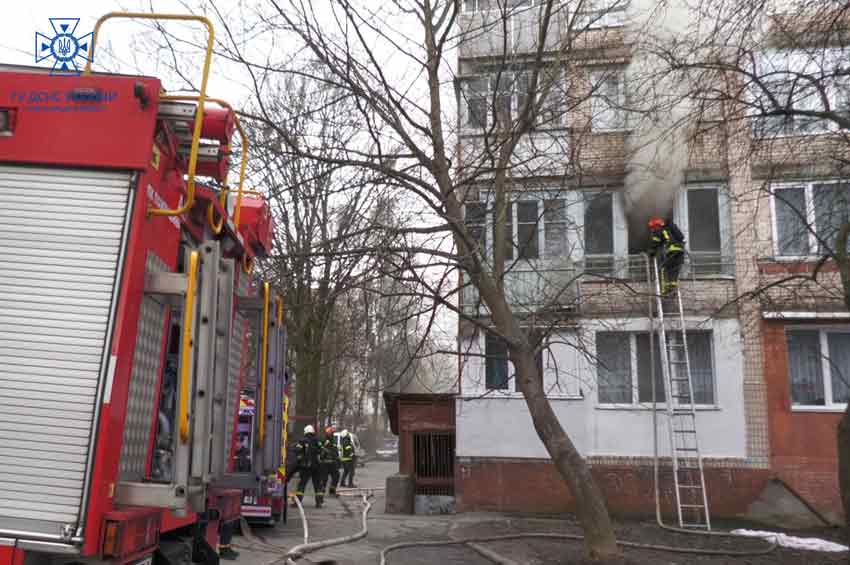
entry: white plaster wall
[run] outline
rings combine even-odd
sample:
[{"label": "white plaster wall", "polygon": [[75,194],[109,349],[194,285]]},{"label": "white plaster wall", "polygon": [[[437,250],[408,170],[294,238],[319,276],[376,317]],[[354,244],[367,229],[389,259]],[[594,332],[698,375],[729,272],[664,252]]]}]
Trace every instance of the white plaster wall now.
[{"label": "white plaster wall", "polygon": [[[579,333],[564,331],[549,338],[555,342],[549,349],[552,359],[544,362],[544,379],[555,413],[582,454],[586,456],[653,456],[652,411],[648,406],[599,406],[597,400],[593,344],[596,330],[645,331],[649,329],[648,319],[628,320],[594,320],[585,322]],[[482,357],[468,356],[464,362],[461,395],[456,404],[457,445],[456,452],[459,457],[496,457],[541,458],[547,455],[533,428],[528,410],[520,394],[513,392],[513,382],[508,391],[486,391],[484,385],[484,361]],[[705,457],[744,458],[746,454],[746,434],[743,397],[743,355],[738,321],[734,319],[710,320],[688,320],[691,329],[712,330],[716,405],[698,408],[697,425],[701,451]],[[659,443],[662,454],[669,454],[666,411],[660,410],[658,414]],[[475,355],[483,352],[483,335],[462,340],[462,347]],[[576,343],[577,334],[583,338],[581,342],[587,349],[586,355],[561,342]],[[553,387],[555,379],[560,384],[568,383],[567,390]]]}]

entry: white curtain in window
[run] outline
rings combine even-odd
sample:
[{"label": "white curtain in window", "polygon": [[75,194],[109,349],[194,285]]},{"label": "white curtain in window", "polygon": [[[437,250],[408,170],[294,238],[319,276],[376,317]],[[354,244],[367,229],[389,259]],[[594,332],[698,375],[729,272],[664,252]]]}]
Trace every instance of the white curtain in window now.
[{"label": "white curtain in window", "polygon": [[829,333],[827,337],[828,341],[829,356],[828,360],[831,378],[832,392],[832,403],[846,403],[850,397],[850,333]]},{"label": "white curtain in window", "polygon": [[599,403],[623,403],[630,404],[632,400],[632,385],[630,365],[631,354],[629,334],[620,332],[597,332],[596,337],[597,374],[598,381],[597,386]]},{"label": "white curtain in window", "polygon": [[792,400],[794,404],[809,405],[821,405],[825,404],[819,335],[819,331],[789,331],[787,334],[789,375]]},{"label": "white curtain in window", "polygon": [[713,361],[711,342],[711,334],[707,332],[688,332],[687,337],[688,351],[691,370],[692,384],[695,404],[714,404],[714,384]]}]

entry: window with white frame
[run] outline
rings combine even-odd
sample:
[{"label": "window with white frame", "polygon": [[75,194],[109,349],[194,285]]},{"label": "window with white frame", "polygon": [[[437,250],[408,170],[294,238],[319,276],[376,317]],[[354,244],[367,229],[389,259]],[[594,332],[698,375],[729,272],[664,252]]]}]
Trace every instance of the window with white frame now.
[{"label": "window with white frame", "polygon": [[[544,192],[524,194],[521,199],[510,202],[507,206],[504,220],[506,233],[506,259],[555,259],[569,256],[567,237],[568,224],[567,201],[564,196],[556,193],[548,194]],[[493,230],[498,220],[492,201],[483,202],[467,202],[465,221],[471,236],[477,240],[482,249],[486,249],[492,254],[492,242],[488,249],[487,243],[493,241]]]},{"label": "window with white frame", "polygon": [[775,252],[778,256],[795,257],[805,257],[827,254],[834,250],[838,233],[843,223],[850,221],[850,182],[825,182],[815,181],[772,186],[774,239]]},{"label": "window with white frame", "polygon": [[501,70],[488,75],[472,77],[465,79],[463,92],[464,96],[465,117],[463,123],[466,128],[484,129],[493,125],[495,120],[505,123],[515,119],[525,103],[528,92],[528,75],[524,72],[512,72],[508,70]]},{"label": "window with white frame", "polygon": [[604,275],[613,275],[614,264],[615,232],[614,209],[614,195],[610,192],[583,192],[584,201],[583,234],[584,270],[589,273]]},{"label": "window with white frame", "polygon": [[626,129],[627,125],[625,71],[621,68],[608,68],[601,70],[594,71],[589,74],[591,108],[591,130],[596,132],[619,131]]},{"label": "window with white frame", "polygon": [[688,186],[684,193],[686,210],[682,218],[685,222],[678,222],[686,234],[686,244],[689,252],[690,268],[695,275],[717,274],[726,273],[727,269],[724,263],[724,248],[729,244],[723,239],[729,236],[727,209],[721,205],[723,194],[719,186],[698,186]]},{"label": "window with white frame", "polygon": [[773,50],[762,53],[757,62],[757,72],[765,89],[756,88],[753,101],[759,115],[754,124],[755,135],[765,137],[770,136],[815,134],[838,130],[834,121],[816,116],[788,114],[793,111],[834,112],[845,116],[850,114],[850,78],[841,70],[850,56],[850,48],[841,47],[817,50],[817,55],[801,50]]},{"label": "window with white frame", "polygon": [[620,27],[625,25],[626,21],[627,9],[631,0],[581,0],[579,3],[574,25],[577,30],[613,27]]},{"label": "window with white frame", "polygon": [[786,330],[789,379],[792,404],[796,406],[842,406],[846,404],[850,395],[850,329],[816,329],[790,328]]},{"label": "window with white frame", "polygon": [[[485,335],[485,389],[510,391],[509,383],[513,381],[514,392],[520,392],[519,384],[514,373],[513,364],[509,362],[507,343],[493,333],[488,331]],[[542,385],[543,373],[543,359],[545,348],[536,354],[535,359],[538,372],[537,376]],[[533,344],[541,339],[539,335],[531,334],[530,339]]]},{"label": "window with white frame", "polygon": [[[500,69],[490,73],[463,79],[462,97],[462,123],[465,129],[482,130],[494,125],[495,120],[509,121],[516,120],[527,103],[532,75],[531,70],[520,70]],[[565,92],[563,73],[560,67],[543,67],[538,74],[537,92],[539,101],[545,90],[546,96],[539,105],[534,126],[540,128],[562,126],[565,121],[565,107],[563,103]]]},{"label": "window with white frame", "polygon": [[529,7],[535,4],[539,4],[544,0],[463,0],[463,11],[468,13],[481,12],[495,10],[509,12],[516,8],[520,8]]},{"label": "window with white frame", "polygon": [[[650,404],[653,398],[652,369],[652,358],[649,334],[644,332],[604,332],[596,332],[596,358],[598,403],[603,404]],[[694,403],[700,405],[712,405],[715,401],[714,369],[711,331],[692,331],[687,333],[688,356],[690,363]],[[666,402],[658,339],[654,339],[655,356],[655,397],[657,402]],[[671,332],[668,338],[681,343],[681,334]],[[676,403],[686,403],[688,399],[678,398]]]}]

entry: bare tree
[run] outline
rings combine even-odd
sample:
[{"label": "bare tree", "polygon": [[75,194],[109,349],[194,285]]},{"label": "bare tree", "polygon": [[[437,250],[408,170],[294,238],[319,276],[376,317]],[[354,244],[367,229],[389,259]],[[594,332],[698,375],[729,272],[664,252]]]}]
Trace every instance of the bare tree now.
[{"label": "bare tree", "polygon": [[[460,3],[452,0],[397,3],[375,10],[364,4],[343,0],[326,4],[323,11],[307,1],[271,2],[271,13],[261,15],[261,27],[272,34],[294,34],[310,63],[296,68],[279,69],[241,58],[256,85],[255,108],[249,117],[270,130],[285,149],[286,159],[306,159],[320,167],[355,172],[362,179],[380,178],[416,210],[418,221],[394,226],[371,225],[388,235],[378,247],[393,267],[381,266],[396,279],[410,281],[417,295],[454,311],[470,324],[497,336],[505,343],[516,372],[515,379],[527,403],[535,430],[576,500],[577,514],[585,532],[588,555],[603,558],[619,555],[610,519],[602,496],[584,460],[561,425],[548,400],[535,359],[543,343],[530,326],[554,327],[565,304],[574,300],[574,275],[560,278],[529,308],[518,311],[510,298],[516,287],[510,282],[518,265],[528,266],[523,254],[531,242],[513,239],[511,207],[523,187],[514,179],[547,166],[546,159],[569,163],[545,174],[557,176],[577,174],[570,164],[563,131],[545,133],[545,124],[566,110],[546,105],[551,90],[564,87],[561,71],[577,37],[561,30],[573,25],[562,2],[536,2],[531,10],[523,3],[498,3],[498,16],[465,29],[463,33],[484,35],[509,25],[523,11],[529,50],[517,57],[507,45],[495,62],[496,88],[481,97],[474,126],[481,128],[480,142],[463,144],[458,154],[454,107],[458,98],[470,95],[462,88],[454,90],[449,52],[458,45]],[[280,121],[281,108],[268,93],[268,77],[282,71],[304,73],[335,95],[335,103],[355,110],[337,121],[357,125],[358,134],[306,145],[300,133]],[[493,214],[493,242],[482,245],[481,232],[464,214],[466,202],[483,187],[489,195],[485,214]],[[487,315],[465,315],[454,282],[459,271],[463,289],[472,289]],[[420,311],[421,325],[431,328],[436,313],[425,308]],[[313,100],[304,113],[321,111],[329,102]],[[352,255],[357,248],[328,248],[327,254]],[[567,110],[587,100],[589,87],[581,97],[569,101]],[[401,78],[387,63],[389,59],[408,78]],[[550,318],[538,325],[534,318],[546,312]],[[537,218],[522,218],[529,225],[541,221]],[[327,241],[338,242],[345,233]],[[393,26],[406,25],[403,33]]]}]

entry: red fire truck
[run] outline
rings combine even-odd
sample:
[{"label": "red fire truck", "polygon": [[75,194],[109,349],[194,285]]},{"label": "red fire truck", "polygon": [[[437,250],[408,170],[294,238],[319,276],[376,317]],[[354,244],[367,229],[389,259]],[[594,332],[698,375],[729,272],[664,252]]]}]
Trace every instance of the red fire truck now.
[{"label": "red fire truck", "polygon": [[[198,97],[164,97],[158,78],[86,72],[80,76],[52,76],[44,69],[0,65],[0,565],[83,563],[103,560],[118,564],[216,562],[219,526],[239,517],[242,491],[279,471],[284,440],[285,341],[283,301],[269,284],[252,275],[253,261],[270,253],[273,224],[265,199],[243,189],[248,144],[235,112],[225,103],[206,96],[213,41],[211,24],[202,17],[115,13],[98,20],[91,52],[102,22],[118,17],[194,20],[208,26],[209,38],[201,89]],[[234,470],[240,390],[255,391],[258,415],[251,470],[247,473]],[[232,136],[237,130],[243,138],[239,187],[227,188]]]}]

